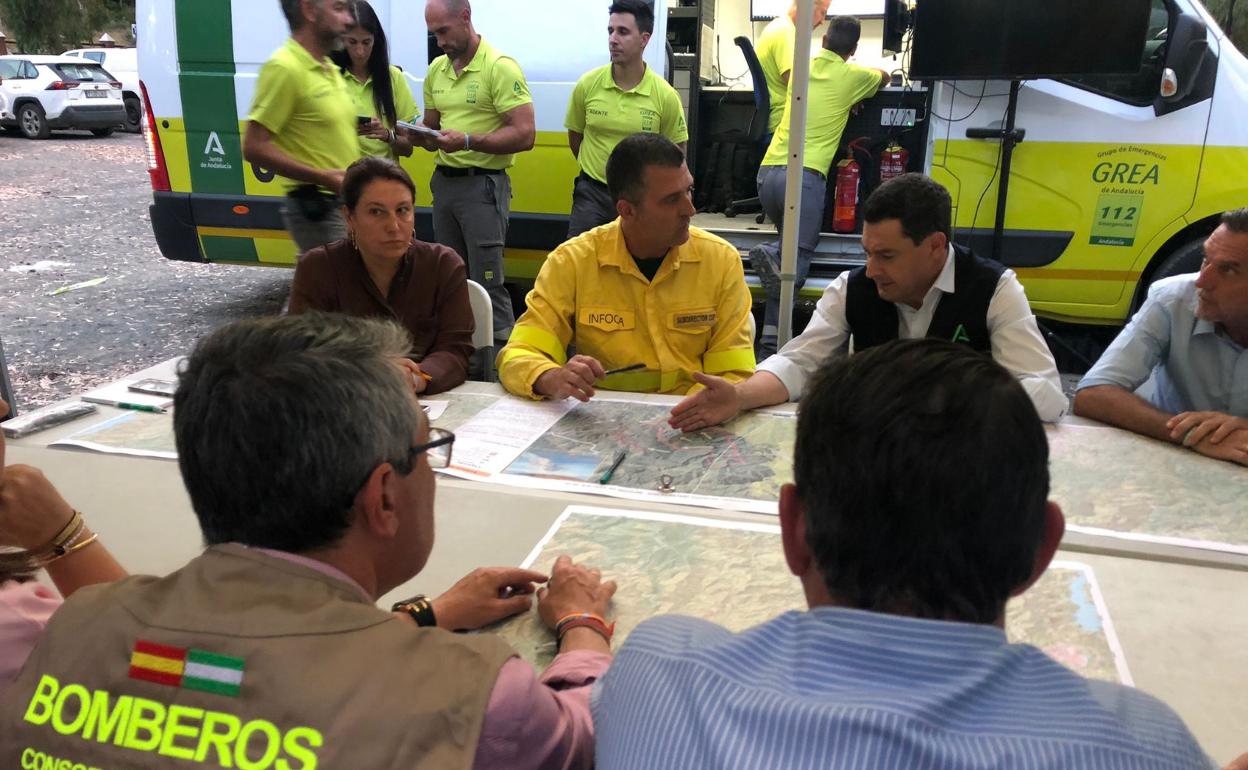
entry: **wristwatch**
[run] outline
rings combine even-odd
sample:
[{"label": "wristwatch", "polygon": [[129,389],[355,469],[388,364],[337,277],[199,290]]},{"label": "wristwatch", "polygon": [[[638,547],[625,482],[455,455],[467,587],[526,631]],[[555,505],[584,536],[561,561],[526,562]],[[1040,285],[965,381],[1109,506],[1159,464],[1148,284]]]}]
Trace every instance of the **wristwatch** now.
[{"label": "wristwatch", "polygon": [[391,608],[393,612],[405,612],[412,617],[419,627],[435,627],[437,623],[430,599],[424,595],[418,595],[412,598],[396,602]]}]

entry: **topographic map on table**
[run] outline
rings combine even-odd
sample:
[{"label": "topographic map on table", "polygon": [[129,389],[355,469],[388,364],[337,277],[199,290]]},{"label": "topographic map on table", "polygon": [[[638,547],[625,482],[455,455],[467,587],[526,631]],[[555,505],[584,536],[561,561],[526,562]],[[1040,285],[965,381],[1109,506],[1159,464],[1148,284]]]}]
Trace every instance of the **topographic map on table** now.
[{"label": "topographic map on table", "polygon": [[122,414],[79,431],[63,439],[50,443],[51,448],[72,447],[107,453],[166,459],[177,459],[175,440],[171,415],[134,411]]},{"label": "topographic map on table", "polygon": [[[685,434],[668,426],[670,405],[641,402],[597,399],[573,408],[505,468],[504,474],[579,483],[582,491],[609,494],[622,491],[631,497],[647,497],[665,502],[722,506],[725,498],[732,499],[740,509],[774,512],[781,485],[792,481],[792,449],[797,421],[790,415],[749,412],[725,425]],[[627,453],[607,485],[597,483],[620,451]],[[666,475],[669,492],[658,491]]]},{"label": "topographic map on table", "polygon": [[1111,427],[1062,424],[1047,427],[1051,456],[1051,497],[1061,505],[1071,530],[1123,539],[1204,548],[1248,554],[1248,468],[1208,458],[1188,450]]},{"label": "topographic map on table", "polygon": [[[50,447],[85,449],[104,453],[168,459],[177,459],[176,447],[171,416],[134,411],[122,414],[77,432],[63,439],[50,443]],[[447,430],[453,430],[499,399],[499,395],[466,393],[452,394],[448,393],[437,396],[430,400],[449,401],[445,410],[433,424]]]},{"label": "topographic map on table", "polygon": [[437,419],[432,421],[433,426],[450,431],[454,431],[481,411],[499,400],[502,396],[495,394],[483,394],[463,392],[445,392],[430,399],[449,402],[446,409]]},{"label": "topographic map on table", "polygon": [[[644,501],[769,513],[775,513],[780,487],[792,480],[791,457],[797,422],[792,414],[761,411],[747,413],[723,425],[684,435],[667,424],[672,404],[600,395],[588,403],[539,401],[506,397],[451,393],[438,397],[448,402],[446,411],[433,425],[458,432],[451,465],[442,471],[448,475],[515,486],[601,495]],[[617,458],[622,459],[604,484],[602,480]]]},{"label": "topographic map on table", "polygon": [[[616,625],[616,648],[640,622],[653,615],[676,613],[699,617],[739,632],[786,611],[805,607],[801,586],[785,565],[777,526],[663,514],[572,506],[562,514],[523,565],[546,571],[559,555],[566,554],[602,570],[604,576],[619,583],[610,614]],[[1131,677],[1091,568],[1074,562],[1055,562],[1038,584],[1008,605],[1006,632],[1012,641],[1033,644],[1081,675],[1131,684]],[[497,631],[524,658],[540,668],[554,658],[556,642],[533,610],[499,626]]]}]

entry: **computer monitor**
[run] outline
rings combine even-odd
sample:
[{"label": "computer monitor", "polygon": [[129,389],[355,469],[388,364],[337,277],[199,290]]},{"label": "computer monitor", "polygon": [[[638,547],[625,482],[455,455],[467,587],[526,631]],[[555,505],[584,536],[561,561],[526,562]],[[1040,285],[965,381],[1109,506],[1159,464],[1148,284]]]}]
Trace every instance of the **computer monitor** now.
[{"label": "computer monitor", "polygon": [[1133,74],[1140,69],[1150,15],[1150,0],[958,0],[918,0],[914,9],[914,28],[909,76],[913,79],[1019,79],[1098,74]]},{"label": "computer monitor", "polygon": [[903,49],[903,40],[911,22],[911,14],[906,0],[885,0],[884,19],[882,41],[882,48],[885,55],[901,53]]}]

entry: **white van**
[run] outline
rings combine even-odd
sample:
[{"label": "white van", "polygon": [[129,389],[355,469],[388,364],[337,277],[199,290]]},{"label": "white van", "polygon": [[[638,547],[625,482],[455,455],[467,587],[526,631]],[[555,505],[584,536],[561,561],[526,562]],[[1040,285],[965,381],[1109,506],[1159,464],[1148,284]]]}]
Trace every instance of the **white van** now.
[{"label": "white van", "polygon": [[[1001,260],[1017,272],[1038,315],[1080,323],[1121,324],[1155,278],[1197,268],[1201,243],[1222,211],[1248,204],[1248,63],[1197,0],[1152,0],[1152,23],[1139,74],[1128,77],[1029,80],[1021,86],[1016,122],[1027,134],[1014,152]],[[149,157],[154,192],[151,218],[161,252],[170,259],[292,265],[295,252],[279,217],[281,191],[271,173],[242,161],[239,139],[260,65],[288,34],[277,0],[138,0],[140,74],[146,89]],[[581,0],[546,0],[519,13],[514,0],[474,0],[476,27],[495,47],[517,59],[527,75],[535,100],[537,139],[534,151],[520,154],[511,172],[514,193],[505,267],[510,281],[532,280],[548,252],[564,239],[576,167],[562,123],[571,89],[581,73],[606,62],[605,5]],[[910,152],[909,169],[928,172],[949,189],[955,201],[955,237],[987,255],[995,218],[1000,143],[966,131],[1001,125],[1010,84],[960,81],[884,90],[850,121],[842,140],[894,134]],[[405,70],[418,97],[430,57],[422,0],[375,0],[374,5],[390,36],[392,61]],[[864,261],[859,235],[825,233],[803,297],[815,298],[833,275]],[[432,237],[427,186],[433,155],[419,151],[403,163],[420,185],[418,234]],[[722,218],[711,229],[744,250],[773,233],[745,229],[744,221]],[[651,67],[665,72],[665,14],[660,13],[646,57]],[[898,107],[915,110],[913,127],[880,127]],[[1178,84],[1174,95],[1161,97],[1163,78]],[[695,166],[710,162],[713,153],[696,153]]]}]

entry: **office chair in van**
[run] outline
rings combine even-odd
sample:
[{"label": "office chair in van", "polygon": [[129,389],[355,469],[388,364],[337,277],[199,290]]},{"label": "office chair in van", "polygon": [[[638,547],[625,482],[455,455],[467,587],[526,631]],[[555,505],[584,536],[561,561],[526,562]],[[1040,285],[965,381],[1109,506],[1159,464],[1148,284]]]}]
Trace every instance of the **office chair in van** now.
[{"label": "office chair in van", "polygon": [[[751,161],[750,166],[755,176],[772,138],[771,133],[767,131],[770,112],[770,99],[765,76],[750,39],[744,36],[737,36],[733,42],[741,49],[753,81],[754,111],[747,128],[742,136],[742,142],[751,146],[754,156]],[[724,211],[725,216],[735,217],[737,213],[760,212],[756,218],[757,224],[762,224],[765,218],[761,211],[761,204],[757,195],[755,197],[731,201]]]}]

